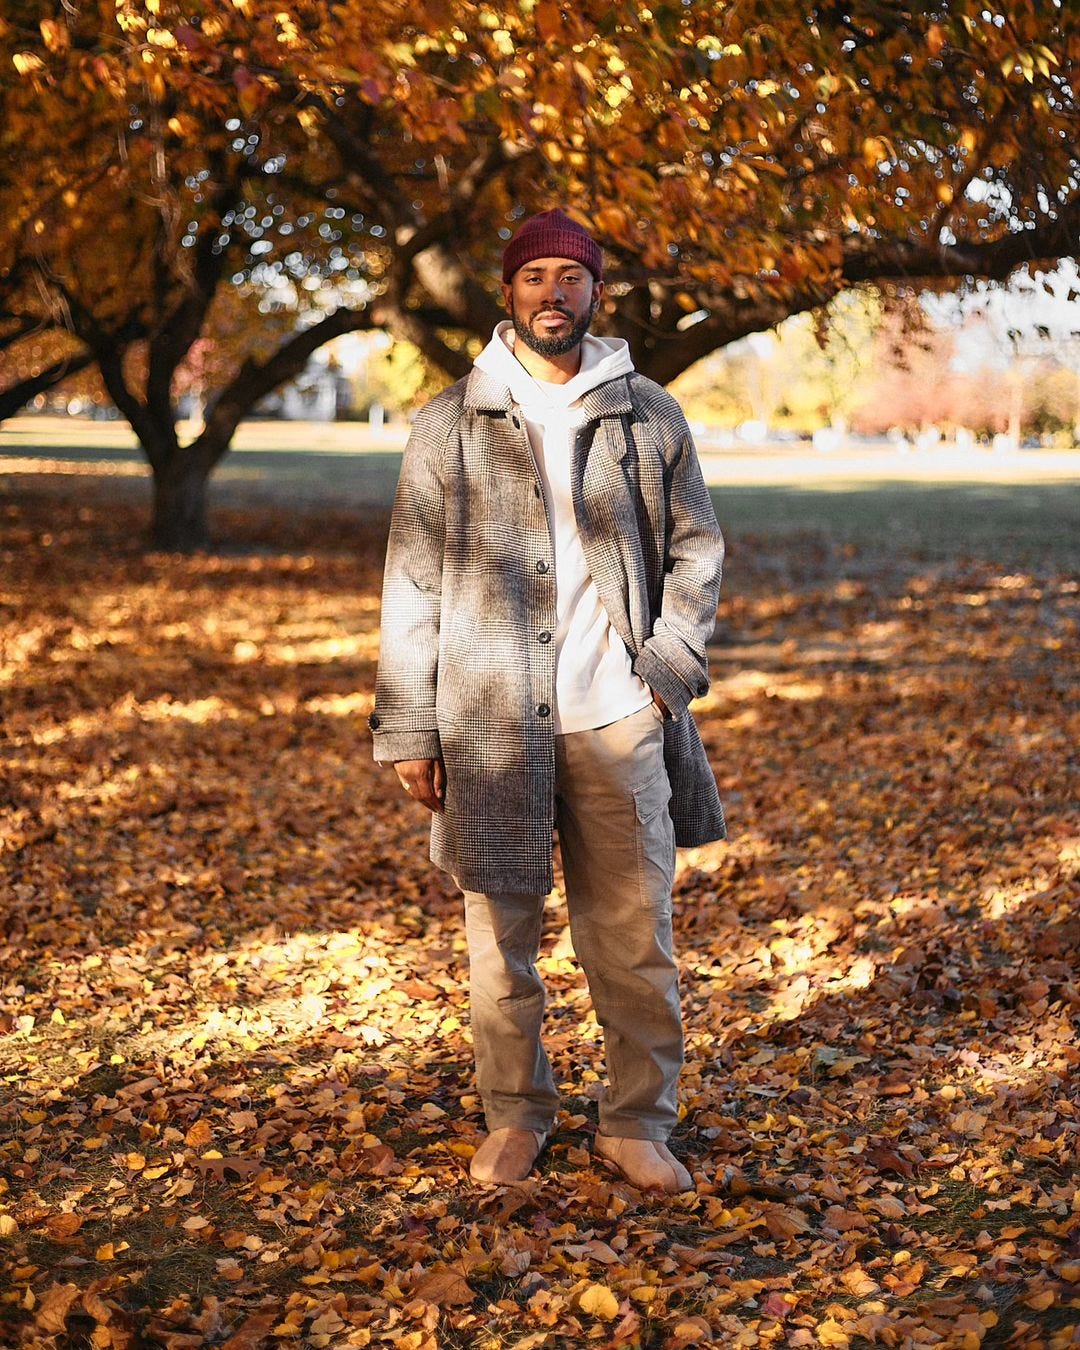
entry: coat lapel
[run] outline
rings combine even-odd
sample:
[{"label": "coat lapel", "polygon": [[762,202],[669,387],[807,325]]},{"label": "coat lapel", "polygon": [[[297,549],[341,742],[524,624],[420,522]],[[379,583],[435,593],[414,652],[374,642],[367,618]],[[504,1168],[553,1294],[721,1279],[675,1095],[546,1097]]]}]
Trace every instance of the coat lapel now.
[{"label": "coat lapel", "polygon": [[614,629],[634,657],[645,634],[635,634],[632,615],[639,609],[636,593],[642,574],[640,558],[632,557],[637,536],[635,507],[625,461],[629,445],[628,419],[633,410],[626,379],[621,377],[589,391],[582,399],[585,420],[575,436],[573,474],[575,511],[590,574]]}]

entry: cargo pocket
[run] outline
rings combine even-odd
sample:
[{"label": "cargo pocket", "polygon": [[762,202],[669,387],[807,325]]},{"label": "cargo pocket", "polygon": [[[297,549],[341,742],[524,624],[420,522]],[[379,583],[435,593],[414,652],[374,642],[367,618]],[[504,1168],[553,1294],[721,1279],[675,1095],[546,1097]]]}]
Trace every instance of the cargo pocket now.
[{"label": "cargo pocket", "polygon": [[675,865],[674,829],[669,809],[671,786],[666,770],[662,769],[633,792],[636,820],[637,865],[642,904],[647,911],[655,915],[669,914]]}]

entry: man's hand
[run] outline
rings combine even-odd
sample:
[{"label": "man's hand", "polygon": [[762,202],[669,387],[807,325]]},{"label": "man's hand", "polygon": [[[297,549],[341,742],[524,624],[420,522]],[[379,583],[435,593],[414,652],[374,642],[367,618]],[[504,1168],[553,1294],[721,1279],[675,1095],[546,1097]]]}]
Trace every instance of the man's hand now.
[{"label": "man's hand", "polygon": [[667,717],[669,711],[663,699],[657,691],[652,690],[652,700],[663,716]]},{"label": "man's hand", "polygon": [[445,767],[440,757],[396,762],[394,768],[405,791],[415,800],[434,812],[442,812],[444,808],[445,784]]}]

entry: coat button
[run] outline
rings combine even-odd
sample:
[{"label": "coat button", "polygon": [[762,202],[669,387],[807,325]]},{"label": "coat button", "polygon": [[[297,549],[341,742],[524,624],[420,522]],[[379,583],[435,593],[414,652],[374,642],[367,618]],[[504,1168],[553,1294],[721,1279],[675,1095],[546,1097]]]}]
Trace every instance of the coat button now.
[{"label": "coat button", "polygon": [[536,706],[536,712],[539,717],[544,718],[549,717],[551,710],[547,703],[542,703]]},{"label": "coat button", "polygon": [[551,642],[552,638],[552,635],[549,631],[546,630],[539,632],[538,639],[541,644],[546,644]]},{"label": "coat button", "polygon": [[536,571],[541,574],[546,574],[549,570],[549,565],[545,560],[541,560],[536,563]]},{"label": "coat button", "polygon": [[379,727],[381,720],[377,714],[373,712],[369,715],[368,722],[369,728],[373,731]]},{"label": "coat button", "polygon": [[534,485],[534,495],[537,499],[541,497],[541,490],[539,485]]},{"label": "coat button", "polygon": [[520,425],[519,418],[515,415],[512,419],[514,427],[519,429]]}]

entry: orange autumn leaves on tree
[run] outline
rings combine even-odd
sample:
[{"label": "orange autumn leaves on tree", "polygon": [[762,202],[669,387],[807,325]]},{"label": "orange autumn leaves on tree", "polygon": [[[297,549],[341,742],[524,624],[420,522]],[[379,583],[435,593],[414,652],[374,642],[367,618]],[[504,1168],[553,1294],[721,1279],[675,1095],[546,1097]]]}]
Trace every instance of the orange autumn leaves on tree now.
[{"label": "orange autumn leaves on tree", "polygon": [[[431,3],[407,14],[395,3],[207,3],[198,7],[129,1],[49,22],[41,32],[9,22],[3,32],[15,69],[44,112],[76,83],[119,110],[135,95],[150,108],[145,127],[162,159],[226,149],[230,137],[212,124],[234,113],[282,136],[291,171],[313,155],[328,181],[382,209],[384,273],[405,269],[409,288],[392,308],[434,311],[423,327],[429,352],[439,354],[434,319],[476,330],[467,284],[476,268],[455,246],[465,242],[488,263],[497,255],[492,220],[553,193],[586,209],[632,289],[612,302],[611,321],[664,382],[714,347],[863,280],[951,279],[980,272],[1000,278],[1027,260],[1073,252],[1076,219],[1073,85],[1080,40],[1071,10],[1014,4],[1003,23],[972,2],[932,22],[869,7],[843,15],[764,2],[738,6],[561,6],[552,0],[514,5]],[[1008,239],[1020,220],[1032,234],[1023,248]]]},{"label": "orange autumn leaves on tree", "polygon": [[[794,10],[765,0],[741,6],[562,6],[553,0],[516,4],[430,3],[408,13],[388,3],[204,3],[194,15],[187,5],[126,2],[99,6],[99,18],[48,20],[40,35],[8,26],[15,67],[29,82],[51,79],[58,63],[73,61],[69,31],[82,29],[79,77],[117,99],[139,86],[166,112],[161,135],[182,141],[198,129],[187,110],[296,116],[308,131],[334,142],[333,107],[361,104],[401,130],[400,157],[376,135],[372,148],[392,178],[409,164],[414,146],[439,148],[450,180],[494,144],[531,152],[567,197],[588,207],[610,244],[625,247],[644,269],[727,286],[739,280],[747,294],[784,294],[784,284],[815,276],[824,285],[838,266],[846,230],[872,255],[874,243],[935,243],[946,224],[950,238],[974,244],[1001,236],[1004,210],[1038,221],[1076,168],[1068,128],[1075,113],[1076,21],[1067,8],[1014,4],[1002,21],[975,3],[951,6],[947,16],[923,20],[870,6],[839,16],[825,7]],[[419,222],[445,209],[446,177],[420,173],[413,180]],[[962,198],[977,178],[994,185],[990,207]],[[756,242],[749,218],[773,232]]]}]

